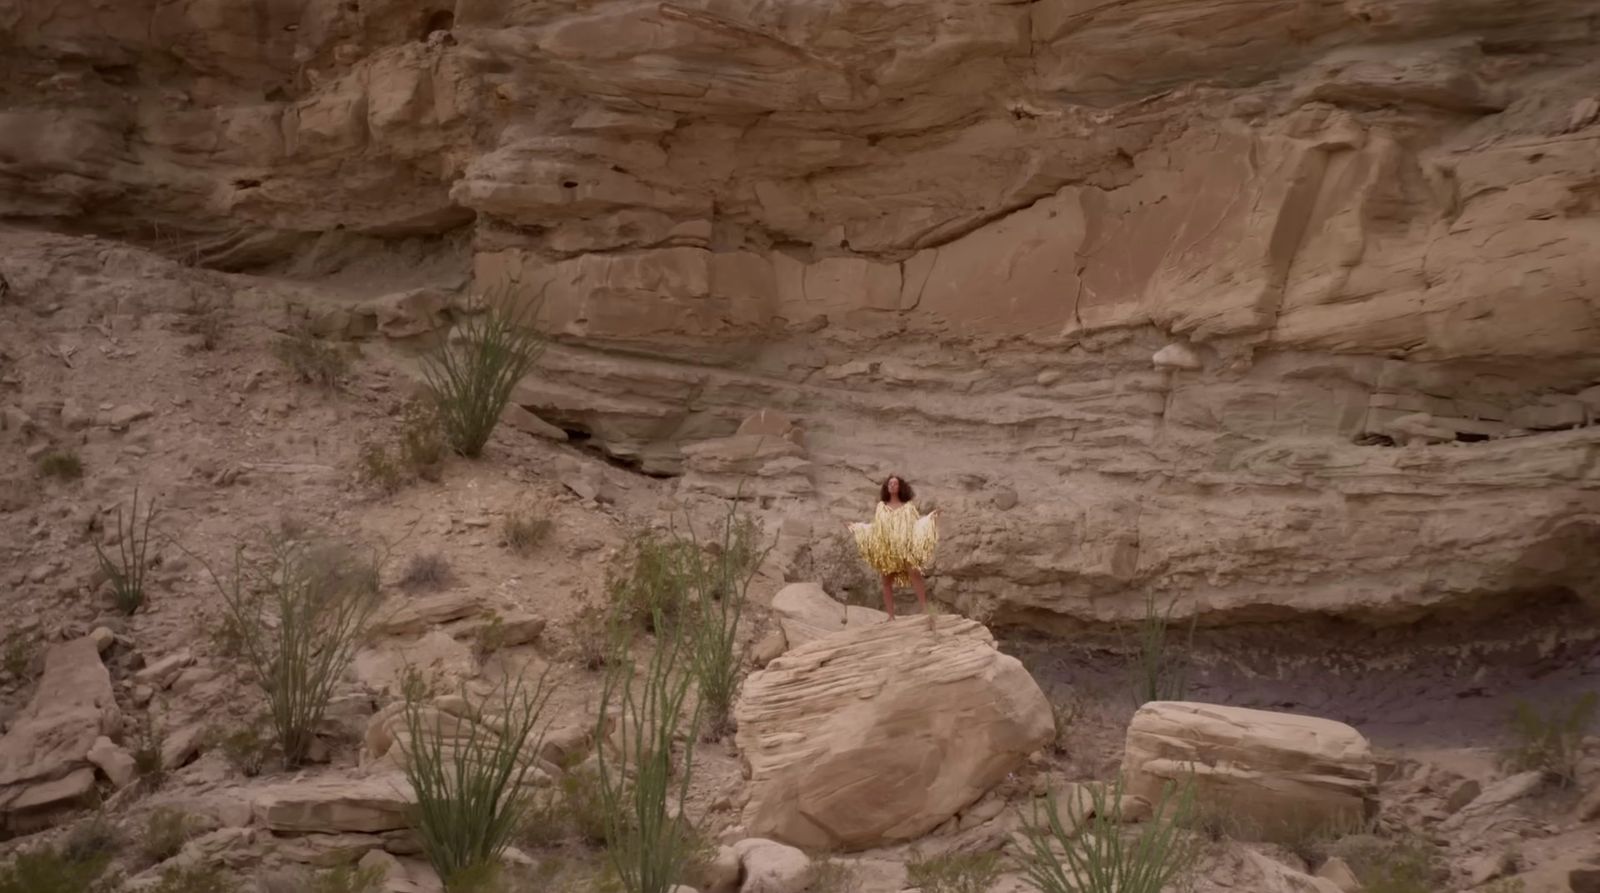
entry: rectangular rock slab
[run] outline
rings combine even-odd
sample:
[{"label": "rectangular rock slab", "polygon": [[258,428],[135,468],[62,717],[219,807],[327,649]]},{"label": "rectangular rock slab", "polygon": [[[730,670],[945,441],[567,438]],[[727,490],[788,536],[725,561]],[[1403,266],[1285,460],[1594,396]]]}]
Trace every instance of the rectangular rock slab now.
[{"label": "rectangular rock slab", "polygon": [[390,774],[365,778],[328,777],[287,783],[260,790],[252,801],[256,821],[276,832],[376,833],[409,827],[408,815],[417,798],[404,775]]},{"label": "rectangular rock slab", "polygon": [[1128,792],[1156,803],[1171,784],[1193,780],[1197,787],[1196,801],[1206,812],[1231,820],[1230,835],[1242,840],[1293,841],[1303,829],[1353,828],[1376,814],[1376,770],[1368,741],[1353,727],[1322,718],[1190,702],[1151,702],[1136,712],[1127,732],[1123,770]]}]

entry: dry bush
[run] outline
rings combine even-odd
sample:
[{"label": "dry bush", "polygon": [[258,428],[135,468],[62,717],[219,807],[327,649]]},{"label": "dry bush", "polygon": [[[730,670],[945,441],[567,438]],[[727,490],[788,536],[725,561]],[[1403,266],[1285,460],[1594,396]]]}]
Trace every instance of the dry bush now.
[{"label": "dry bush", "polygon": [[190,816],[180,810],[170,807],[162,807],[153,811],[146,819],[145,830],[139,841],[139,853],[148,864],[157,864],[171,858],[178,853],[186,842],[194,836],[197,827]]},{"label": "dry bush", "polygon": [[916,854],[906,865],[909,884],[926,893],[984,893],[998,877],[1001,870],[999,853],[994,852],[979,853],[949,853],[925,859]]},{"label": "dry bush", "polygon": [[102,882],[102,876],[110,862],[110,856],[104,854],[83,858],[77,858],[50,846],[17,852],[6,864],[0,864],[0,893],[98,893],[112,889],[110,885]]},{"label": "dry bush", "polygon": [[134,760],[136,771],[145,785],[153,789],[159,787],[165,779],[166,772],[162,756],[166,738],[164,724],[152,706],[135,723],[131,737],[131,755]]},{"label": "dry bush", "polygon": [[449,560],[440,552],[429,552],[415,555],[409,560],[399,581],[400,587],[408,591],[436,591],[443,588],[453,580],[453,574]]},{"label": "dry bush", "polygon": [[0,665],[11,679],[20,682],[28,680],[34,672],[34,665],[37,654],[37,647],[34,636],[14,633],[7,637],[0,651]]},{"label": "dry bush", "polygon": [[77,480],[83,477],[83,464],[76,452],[62,448],[48,450],[38,457],[36,465],[39,473],[47,477],[52,477],[63,480]]},{"label": "dry bush", "polygon": [[245,777],[254,777],[261,774],[271,753],[272,747],[270,736],[264,733],[263,722],[256,721],[216,735],[216,744],[228,762]]},{"label": "dry bush", "polygon": [[310,893],[376,893],[384,888],[386,874],[381,866],[371,866],[364,868],[352,865],[344,865],[318,872],[311,884]]},{"label": "dry bush", "polygon": [[222,869],[215,866],[194,864],[169,867],[162,872],[158,883],[145,889],[151,893],[235,893],[237,886]]},{"label": "dry bush", "polygon": [[530,554],[547,539],[553,527],[553,522],[547,518],[537,516],[531,513],[515,513],[506,517],[502,530],[503,540],[508,549],[519,555],[525,556]]},{"label": "dry bush", "polygon": [[605,666],[611,654],[609,619],[606,609],[602,606],[591,602],[583,605],[566,625],[567,634],[571,642],[571,657],[581,666],[588,670],[598,670]]},{"label": "dry bush", "polygon": [[1347,863],[1362,885],[1362,893],[1432,893],[1447,875],[1440,865],[1435,847],[1419,836],[1388,838],[1372,834],[1359,834],[1346,837],[1331,845],[1329,855],[1337,856]]},{"label": "dry bush", "polygon": [[197,345],[201,351],[213,351],[219,346],[227,326],[226,308],[218,301],[197,291],[192,290],[175,327],[181,333],[195,336],[199,339]]},{"label": "dry bush", "polygon": [[393,448],[379,443],[363,444],[358,459],[360,481],[387,495],[395,493],[416,480],[437,481],[441,478],[446,449],[439,426],[438,418],[427,404],[412,400],[402,409],[399,435]]},{"label": "dry bush", "polygon": [[1527,702],[1520,700],[1515,704],[1510,724],[1514,743],[1502,754],[1502,764],[1513,772],[1540,771],[1547,773],[1563,787],[1576,785],[1584,740],[1593,724],[1600,696],[1589,690],[1570,703],[1548,706],[1543,713]]},{"label": "dry bush", "polygon": [[331,345],[302,329],[277,340],[272,347],[273,354],[298,381],[326,388],[337,388],[348,375],[351,363],[347,354],[336,345]]}]

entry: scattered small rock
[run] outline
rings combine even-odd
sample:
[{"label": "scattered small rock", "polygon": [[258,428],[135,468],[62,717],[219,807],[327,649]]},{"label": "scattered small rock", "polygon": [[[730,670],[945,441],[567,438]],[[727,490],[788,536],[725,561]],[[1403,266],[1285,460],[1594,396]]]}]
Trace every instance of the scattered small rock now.
[{"label": "scattered small rock", "polygon": [[800,849],[766,839],[754,838],[741,841],[733,845],[732,849],[738,857],[743,870],[744,881],[739,893],[800,893],[805,890],[810,876],[811,859]]},{"label": "scattered small rock", "polygon": [[118,746],[107,737],[101,735],[93,744],[87,754],[87,759],[101,770],[116,789],[121,789],[132,783],[137,777],[136,761],[128,752]]},{"label": "scattered small rock", "polygon": [[101,626],[92,630],[89,635],[98,651],[103,655],[110,649],[115,642],[115,635],[111,629]]},{"label": "scattered small rock", "polygon": [[569,439],[566,431],[544,420],[533,413],[513,403],[507,405],[501,416],[501,421],[511,427],[528,434],[563,443]]},{"label": "scattered small rock", "polygon": [[145,405],[125,405],[116,407],[105,414],[104,419],[106,426],[114,430],[123,430],[135,422],[148,418],[153,415],[153,409]]},{"label": "scattered small rock", "polygon": [[1318,869],[1316,876],[1332,883],[1343,893],[1359,893],[1362,885],[1351,867],[1341,858],[1337,856],[1331,856]]},{"label": "scattered small rock", "polygon": [[135,682],[151,685],[158,689],[163,690],[171,686],[183,669],[194,663],[194,658],[190,650],[184,649],[147,666],[135,674]]},{"label": "scattered small rock", "polygon": [[1445,810],[1451,814],[1458,812],[1477,798],[1482,792],[1481,784],[1475,780],[1468,779],[1459,783],[1450,793],[1446,799]]},{"label": "scattered small rock", "polygon": [[163,768],[170,770],[179,768],[191,761],[199,754],[205,735],[205,728],[197,723],[185,727],[167,736],[162,745],[161,758]]},{"label": "scattered small rock", "polygon": [[1200,369],[1203,364],[1199,355],[1190,347],[1184,344],[1174,342],[1163,347],[1152,356],[1152,364],[1159,368],[1194,370]]}]

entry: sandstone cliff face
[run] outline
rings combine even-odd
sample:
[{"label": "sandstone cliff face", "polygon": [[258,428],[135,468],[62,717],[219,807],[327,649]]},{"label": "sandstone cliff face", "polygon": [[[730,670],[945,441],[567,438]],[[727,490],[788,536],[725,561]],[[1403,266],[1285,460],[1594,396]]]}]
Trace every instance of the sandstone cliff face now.
[{"label": "sandstone cliff face", "polygon": [[[1600,571],[1600,171],[1600,9],[1587,0],[1352,0],[936,2],[601,2],[330,0],[0,0],[0,215],[164,241],[213,266],[248,269],[352,240],[466,234],[479,286],[542,301],[543,320],[561,340],[518,400],[644,470],[712,489],[706,466],[767,472],[798,514],[862,515],[873,478],[899,469],[947,508],[941,574],[964,599],[994,599],[1014,614],[1105,619],[1136,614],[1146,590],[1191,597],[1194,609],[1237,618],[1319,610],[1390,619],[1491,595],[1593,594]],[[798,426],[770,453],[740,464],[739,423],[760,409],[784,411]]]}]

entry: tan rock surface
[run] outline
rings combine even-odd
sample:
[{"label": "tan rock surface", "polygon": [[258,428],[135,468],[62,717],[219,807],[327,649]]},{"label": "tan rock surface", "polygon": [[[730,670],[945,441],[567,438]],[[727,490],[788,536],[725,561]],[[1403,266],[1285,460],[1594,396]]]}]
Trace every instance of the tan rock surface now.
[{"label": "tan rock surface", "polygon": [[[1443,607],[1531,591],[1592,590],[1596,567],[1548,555],[1600,553],[1595,385],[1600,381],[1597,33],[1586,1],[1453,2],[1083,2],[882,4],[465,3],[420,9],[392,3],[119,5],[69,0],[42,7],[14,1],[0,8],[8,102],[0,117],[0,216],[151,239],[191,260],[232,270],[285,265],[312,275],[359,267],[332,327],[350,337],[413,337],[445,322],[469,266],[478,287],[543,301],[543,323],[560,342],[516,403],[540,419],[648,472],[682,474],[686,492],[727,493],[735,476],[837,522],[860,513],[872,479],[897,466],[946,500],[949,534],[939,567],[965,593],[1034,623],[1130,617],[1151,589],[1223,619],[1329,611],[1394,623]],[[411,257],[419,238],[463,247],[417,282],[390,282],[384,259]],[[740,424],[757,411],[786,415],[805,437],[751,450]],[[22,292],[53,276],[14,261],[5,273]],[[1022,495],[1020,506],[994,511],[985,497],[999,486]]]},{"label": "tan rock surface", "polygon": [[887,616],[883,611],[857,606],[847,606],[833,599],[817,583],[797,583],[786,586],[773,596],[771,607],[779,622],[787,647],[792,649],[833,634],[887,621]]},{"label": "tan rock surface", "polygon": [[1377,792],[1373,759],[1367,740],[1352,727],[1326,719],[1215,705],[1180,702],[1151,702],[1138,710],[1128,728],[1122,768],[1129,792],[1155,803],[1172,784],[1195,783],[1199,807],[1227,824],[1229,835],[1242,840],[1293,840],[1306,829],[1353,829],[1375,814]]},{"label": "tan rock surface", "polygon": [[1018,661],[997,651],[988,630],[971,620],[943,614],[932,631],[921,617],[836,633],[790,651],[747,679],[736,709],[737,743],[750,772],[745,824],[751,833],[799,847],[857,849],[916,838],[935,828],[978,799],[1055,734],[1048,701]]},{"label": "tan rock surface", "polygon": [[407,811],[416,799],[403,774],[391,773],[362,778],[332,776],[279,783],[254,792],[252,801],[256,820],[272,831],[291,833],[379,833],[408,827]]},{"label": "tan rock surface", "polygon": [[94,791],[96,743],[119,730],[120,718],[108,674],[92,636],[49,645],[44,662],[44,673],[31,700],[0,738],[0,830],[32,830],[49,824],[51,813],[83,805]]}]

